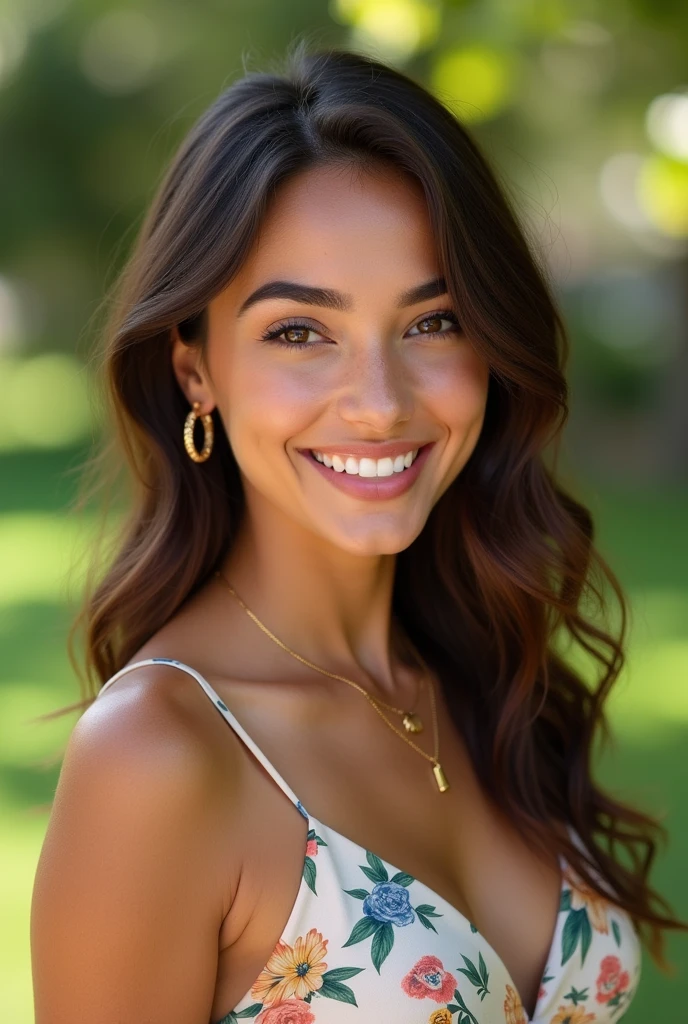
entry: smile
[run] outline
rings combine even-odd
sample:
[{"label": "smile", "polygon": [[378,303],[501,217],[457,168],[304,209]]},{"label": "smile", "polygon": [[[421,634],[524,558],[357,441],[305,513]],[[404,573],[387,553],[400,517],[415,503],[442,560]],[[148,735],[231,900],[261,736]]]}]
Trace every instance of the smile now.
[{"label": "smile", "polygon": [[331,456],[316,450],[311,450],[312,456],[320,463],[338,473],[345,472],[350,475],[356,475],[367,478],[386,477],[401,473],[410,467],[418,454],[419,449],[414,449],[403,455],[399,455],[394,458],[388,457],[377,459],[363,457],[359,459],[353,456],[335,454]]},{"label": "smile", "polygon": [[431,442],[411,448],[406,452],[373,459],[367,456],[352,456],[344,450],[339,454],[324,453],[316,449],[297,449],[318,474],[332,486],[355,498],[370,501],[390,500],[400,496],[410,490],[419,476],[436,442]]}]

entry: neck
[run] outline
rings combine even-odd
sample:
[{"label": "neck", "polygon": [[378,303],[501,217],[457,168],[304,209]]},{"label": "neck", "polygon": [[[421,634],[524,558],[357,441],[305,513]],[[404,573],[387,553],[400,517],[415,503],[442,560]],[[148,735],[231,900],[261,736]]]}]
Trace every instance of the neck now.
[{"label": "neck", "polygon": [[[396,688],[395,677],[400,667],[403,637],[393,621],[391,609],[396,555],[356,555],[335,547],[290,519],[282,518],[279,529],[275,528],[274,517],[246,516],[231,551],[220,568],[222,574],[253,613],[284,643],[303,657],[324,668],[355,679],[371,677],[381,690],[393,694]],[[265,643],[271,645],[272,641],[264,636]]]}]

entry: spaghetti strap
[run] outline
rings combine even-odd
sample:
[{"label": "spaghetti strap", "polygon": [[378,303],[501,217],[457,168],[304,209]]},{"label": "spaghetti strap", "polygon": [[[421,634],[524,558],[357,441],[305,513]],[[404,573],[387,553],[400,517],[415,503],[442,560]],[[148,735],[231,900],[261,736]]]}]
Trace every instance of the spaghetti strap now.
[{"label": "spaghetti strap", "polygon": [[143,660],[125,666],[113,675],[102,687],[96,697],[98,697],[113,683],[130,670],[141,667],[154,664],[165,664],[173,666],[191,675],[199,684],[213,704],[229,724],[229,725],[301,814],[308,820],[309,816],[298,797],[228,708],[205,678],[193,668],[177,660],[157,657]]}]

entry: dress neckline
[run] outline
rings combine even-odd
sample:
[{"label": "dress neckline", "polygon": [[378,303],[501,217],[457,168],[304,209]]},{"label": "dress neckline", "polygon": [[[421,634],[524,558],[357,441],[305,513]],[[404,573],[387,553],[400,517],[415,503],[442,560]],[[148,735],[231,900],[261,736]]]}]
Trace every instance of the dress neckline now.
[{"label": "dress neckline", "polygon": [[[413,881],[433,899],[440,902],[450,910],[459,925],[477,935],[503,971],[506,978],[521,1002],[526,1024],[535,1024],[541,999],[539,994],[532,1015],[528,1015],[519,990],[515,983],[507,966],[489,941],[465,915],[444,897],[414,874]],[[307,832],[314,828],[319,835],[322,830],[357,852],[355,856],[365,857],[368,852],[377,857],[395,873],[406,873],[404,869],[359,843],[307,812],[304,806],[298,800],[298,809],[307,821]],[[302,900],[310,891],[302,880],[287,920],[282,930],[279,942],[287,934],[299,914]],[[558,911],[554,918],[545,966],[544,975],[551,960],[557,933]],[[561,854],[559,858],[560,876],[560,897],[566,884],[565,870],[567,861]],[[250,994],[250,987],[237,1005]]]}]

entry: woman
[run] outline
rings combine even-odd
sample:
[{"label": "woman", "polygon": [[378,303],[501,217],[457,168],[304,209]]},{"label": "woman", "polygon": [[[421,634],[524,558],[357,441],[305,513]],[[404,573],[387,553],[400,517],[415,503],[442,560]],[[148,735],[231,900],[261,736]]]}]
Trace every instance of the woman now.
[{"label": "woman", "polygon": [[[280,72],[248,74],[225,91],[191,130],[162,183],[123,278],[104,362],[120,445],[132,473],[132,511],[111,564],[85,608],[89,664],[103,687],[71,734],[36,878],[31,918],[37,1024],[93,1020],[176,1024],[394,1022],[585,1024],[619,1019],[638,984],[640,927],[658,953],[660,928],[680,926],[648,883],[655,823],[602,793],[591,778],[590,755],[606,696],[622,664],[622,640],[585,616],[580,605],[599,595],[593,574],[618,586],[592,550],[590,515],[557,485],[542,453],[561,430],[566,408],[562,325],[517,224],[476,146],[453,116],[418,84],[378,62],[343,51],[311,52],[299,43]],[[560,653],[567,637],[593,655],[602,671],[591,691]]]}]

